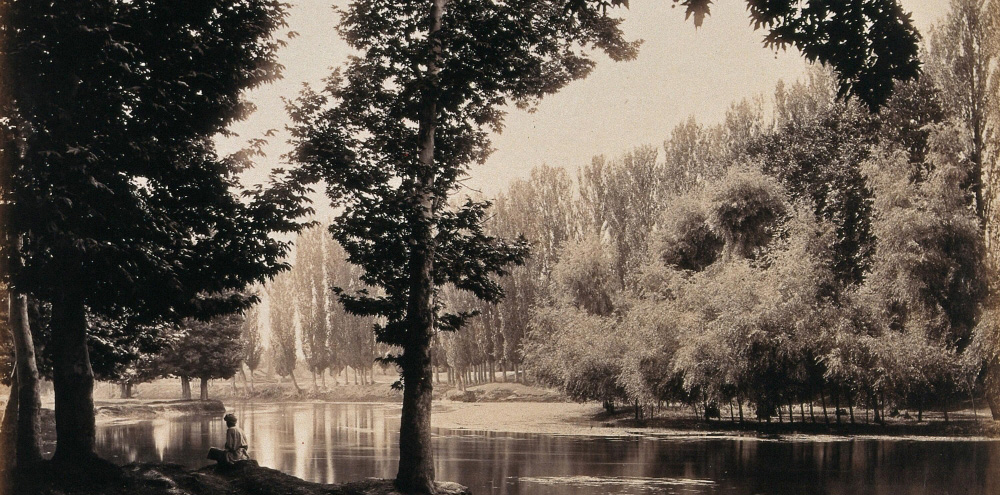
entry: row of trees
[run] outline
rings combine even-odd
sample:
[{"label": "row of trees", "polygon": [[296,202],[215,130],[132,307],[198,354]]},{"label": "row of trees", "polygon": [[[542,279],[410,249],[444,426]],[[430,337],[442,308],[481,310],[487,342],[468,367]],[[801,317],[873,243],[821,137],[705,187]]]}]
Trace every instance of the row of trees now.
[{"label": "row of trees", "polygon": [[332,287],[341,287],[351,291],[360,288],[360,269],[346,260],[346,254],[340,246],[326,235],[324,227],[314,226],[300,233],[296,242],[295,262],[291,271],[279,275],[266,287],[269,303],[271,336],[270,345],[272,364],[277,374],[284,378],[291,377],[296,388],[300,390],[294,374],[300,350],[306,367],[311,372],[314,390],[319,388],[319,378],[326,387],[326,374],[337,376],[348,367],[360,374],[362,384],[373,380],[373,364],[380,354],[372,332],[374,320],[368,317],[354,315],[345,311]]},{"label": "row of trees", "polygon": [[[656,148],[643,147],[612,161],[599,157],[579,172],[575,185],[563,170],[543,167],[499,197],[491,226],[497,233],[535,218],[552,219],[522,230],[538,249],[537,257],[504,280],[508,298],[496,307],[502,341],[519,349],[536,375],[579,399],[634,404],[639,415],[664,402],[685,402],[712,413],[727,406],[742,419],[749,404],[760,418],[789,417],[794,404],[802,414],[816,405],[846,409],[852,420],[855,404],[874,411],[877,420],[898,408],[945,410],[959,397],[993,396],[990,379],[998,342],[990,308],[985,240],[989,228],[992,169],[991,135],[996,89],[985,86],[996,54],[997,3],[956,0],[946,21],[933,31],[923,55],[928,76],[902,85],[879,114],[836,99],[835,81],[829,73],[815,69],[804,82],[776,87],[771,116],[765,117],[761,100],[733,104],[723,123],[705,128],[691,119],[677,126],[663,145],[663,162]],[[979,82],[966,83],[968,74],[975,74]]]},{"label": "row of trees", "polygon": [[[98,0],[72,3],[4,2],[2,25],[2,176],[5,275],[12,293],[18,405],[17,463],[23,467],[38,461],[37,379],[27,307],[29,296],[47,317],[48,343],[56,394],[57,465],[76,466],[94,461],[93,373],[88,344],[96,334],[88,322],[107,319],[112,342],[154,336],[159,323],[236,312],[254,303],[246,287],[280,273],[287,245],[271,234],[298,232],[309,186],[323,180],[331,199],[344,209],[331,230],[352,263],[362,267],[361,282],[375,290],[342,293],[340,299],[350,313],[381,318],[374,331],[379,342],[402,350],[388,357],[401,366],[404,393],[397,486],[409,492],[434,493],[430,440],[431,344],[435,329],[457,330],[473,313],[445,311],[436,289],[449,284],[488,301],[498,301],[504,291],[490,275],[502,275],[526,256],[524,242],[507,242],[484,231],[486,204],[470,201],[449,209],[446,201],[469,166],[489,156],[489,132],[500,130],[506,103],[528,107],[591,71],[593,50],[622,61],[635,57],[639,43],[626,41],[612,10],[626,1],[532,1],[515,3],[355,2],[346,10],[339,31],[359,53],[318,92],[308,92],[292,104],[294,180],[246,191],[241,201],[237,177],[254,153],[219,158],[210,139],[252,110],[240,92],[278,77],[274,31],[283,25],[284,4],[268,0],[196,2],[179,9],[170,2]],[[796,46],[810,59],[832,64],[840,75],[841,89],[875,108],[888,98],[895,79],[916,75],[916,32],[895,0],[840,4],[813,1],[806,6],[766,0],[749,2],[750,18],[768,31],[766,43],[773,47]],[[698,25],[708,12],[708,0],[683,2]]]}]

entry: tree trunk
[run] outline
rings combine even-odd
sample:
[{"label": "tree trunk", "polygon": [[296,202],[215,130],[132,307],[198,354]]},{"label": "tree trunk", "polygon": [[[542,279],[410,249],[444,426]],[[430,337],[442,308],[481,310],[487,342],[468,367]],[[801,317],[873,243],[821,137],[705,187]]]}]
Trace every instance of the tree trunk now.
[{"label": "tree trunk", "polygon": [[200,400],[204,401],[208,400],[208,379],[203,377],[200,380]]},{"label": "tree trunk", "polygon": [[301,395],[302,391],[302,390],[297,383],[297,380],[295,375],[294,370],[291,370],[290,375],[294,388],[295,387],[297,395]]},{"label": "tree trunk", "polygon": [[41,460],[41,433],[39,375],[36,363],[35,351],[27,313],[27,295],[11,293],[9,322],[13,336],[15,351],[15,362],[17,370],[18,409],[17,415],[16,464],[20,467],[29,466]]},{"label": "tree trunk", "polygon": [[830,423],[828,415],[827,405],[825,397],[825,393],[821,390],[820,395],[823,412],[825,423],[828,424]]},{"label": "tree trunk", "polygon": [[[1000,421],[1000,397],[997,396],[997,394],[992,392],[987,389],[986,398],[992,415],[992,419],[996,421]],[[993,371],[989,371],[987,372],[993,373]]]},{"label": "tree trunk", "polygon": [[93,398],[94,376],[90,361],[87,343],[87,325],[84,299],[81,295],[70,292],[61,292],[52,301],[51,329],[52,335],[51,339],[57,446],[53,457],[54,461],[80,465],[96,459],[94,451],[95,441],[95,414]]},{"label": "tree trunk", "polygon": [[318,392],[319,389],[318,380],[317,374],[315,369],[312,370],[313,391],[314,393]]},{"label": "tree trunk", "polygon": [[239,368],[240,374],[243,380],[244,384],[244,396],[249,396],[249,383],[246,372],[242,364],[241,364]]},{"label": "tree trunk", "polygon": [[181,376],[182,399],[187,400],[191,400],[192,396],[190,382],[190,377],[186,376]]},{"label": "tree trunk", "polygon": [[840,406],[840,396],[839,392],[834,391],[834,405],[836,422],[839,424],[841,423]]},{"label": "tree trunk", "polygon": [[6,470],[12,467],[16,456],[17,427],[18,405],[18,389],[16,368],[11,376],[11,382],[9,395],[0,429],[0,470]]},{"label": "tree trunk", "polygon": [[407,322],[402,371],[404,386],[399,445],[400,452],[399,467],[395,483],[402,492],[429,494],[435,493],[434,479],[435,475],[431,445],[431,404],[433,388],[430,345],[434,329],[434,254],[433,235],[434,223],[435,139],[438,91],[437,73],[442,47],[439,33],[446,0],[431,0],[428,33],[432,52],[427,64],[427,83],[421,95],[418,134],[418,156],[420,167],[415,177],[413,217],[410,224],[412,238],[409,265],[409,287],[406,316]]}]

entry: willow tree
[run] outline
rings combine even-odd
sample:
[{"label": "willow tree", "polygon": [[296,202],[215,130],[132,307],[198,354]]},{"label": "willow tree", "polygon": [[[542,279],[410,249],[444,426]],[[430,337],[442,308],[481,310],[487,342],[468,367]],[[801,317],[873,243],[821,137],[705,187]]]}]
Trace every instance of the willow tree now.
[{"label": "willow tree", "polygon": [[[437,287],[450,282],[487,300],[500,298],[500,288],[488,277],[523,255],[521,248],[484,235],[481,226],[485,205],[470,201],[455,209],[446,208],[448,198],[472,164],[485,161],[491,150],[489,132],[499,132],[509,103],[525,109],[592,71],[594,52],[602,52],[616,62],[635,58],[639,43],[626,41],[614,12],[624,0],[520,0],[499,2],[478,0],[358,0],[344,10],[339,32],[358,53],[330,77],[322,91],[306,91],[291,107],[299,175],[304,182],[325,180],[331,201],[345,209],[332,226],[333,236],[345,246],[351,261],[365,268],[364,283],[384,290],[385,295],[345,294],[344,301],[352,312],[386,317],[386,324],[375,327],[379,340],[404,350],[394,359],[401,367],[404,393],[397,486],[407,491],[434,492],[430,439],[431,362],[430,347],[435,328],[457,328],[464,315],[443,316],[434,296]],[[791,44],[802,49],[808,59],[832,63],[842,78],[844,93],[856,94],[876,106],[892,91],[892,78],[916,75],[916,34],[896,0],[866,0],[845,4],[825,2],[791,3],[784,0],[750,0],[750,12],[758,27],[769,28],[768,43],[775,46]],[[707,12],[709,0],[683,1],[699,24]]]}]

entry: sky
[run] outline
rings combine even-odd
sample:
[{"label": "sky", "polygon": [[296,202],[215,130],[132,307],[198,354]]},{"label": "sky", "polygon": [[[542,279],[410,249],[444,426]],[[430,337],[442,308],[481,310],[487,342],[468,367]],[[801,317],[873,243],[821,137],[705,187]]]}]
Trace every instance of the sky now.
[{"label": "sky", "polygon": [[[532,168],[543,164],[566,167],[572,174],[595,155],[618,156],[640,145],[661,146],[673,127],[692,114],[702,123],[713,124],[722,119],[730,104],[745,98],[771,95],[778,80],[793,81],[805,73],[808,64],[794,48],[780,53],[762,47],[764,32],[751,29],[744,0],[717,0],[703,26],[698,30],[670,0],[637,0],[622,14],[626,38],[644,40],[637,60],[617,63],[600,57],[590,77],[574,83],[544,100],[533,114],[511,108],[506,119],[504,133],[493,137],[495,152],[484,165],[472,167],[466,186],[491,196],[504,190],[513,179],[528,177]],[[282,98],[294,98],[304,83],[316,85],[351,53],[336,31],[338,17],[332,5],[347,7],[345,0],[294,0],[283,37],[293,30],[296,34],[278,54],[284,68],[282,81],[252,91],[248,96],[258,109],[250,118],[233,127],[238,137],[219,141],[220,152],[232,152],[249,139],[261,137],[270,129],[278,130],[255,169],[244,180],[259,182],[271,168],[281,165],[281,156],[289,150],[283,130],[288,123]],[[912,12],[915,24],[922,33],[946,14],[949,2],[942,0],[901,0],[905,10]]]}]

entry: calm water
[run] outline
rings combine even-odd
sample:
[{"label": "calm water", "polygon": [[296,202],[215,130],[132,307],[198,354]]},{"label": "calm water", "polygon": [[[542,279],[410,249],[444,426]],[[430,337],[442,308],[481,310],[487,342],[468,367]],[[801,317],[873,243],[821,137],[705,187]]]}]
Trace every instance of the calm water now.
[{"label": "calm water", "polygon": [[[1000,494],[1000,442],[964,441],[876,441],[795,442],[719,439],[675,440],[634,438],[622,439],[436,430],[434,440],[437,479],[456,481],[471,487],[475,494],[871,494]],[[399,405],[299,403],[291,404],[243,404],[234,408],[250,441],[250,454],[262,464],[315,482],[332,483],[371,477],[394,477],[396,469],[396,439],[399,423]],[[102,456],[120,462],[172,462],[195,468],[209,463],[204,457],[208,447],[224,443],[225,427],[220,419],[178,418],[98,427],[98,451]]]}]

